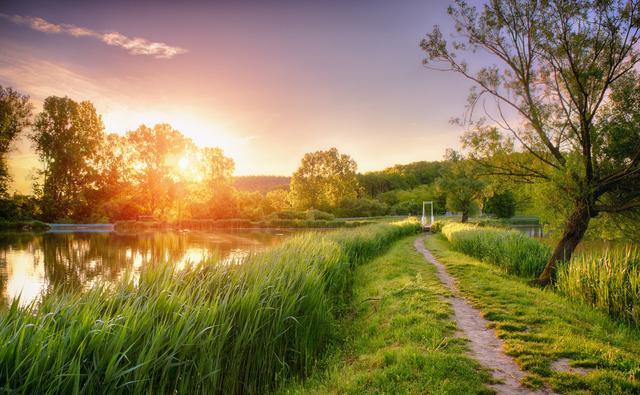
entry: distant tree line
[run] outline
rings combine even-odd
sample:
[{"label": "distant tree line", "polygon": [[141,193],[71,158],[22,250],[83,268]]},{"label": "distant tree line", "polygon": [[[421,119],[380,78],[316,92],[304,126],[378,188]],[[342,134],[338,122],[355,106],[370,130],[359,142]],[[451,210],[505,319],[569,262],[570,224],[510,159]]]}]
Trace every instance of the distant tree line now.
[{"label": "distant tree line", "polygon": [[[497,215],[512,216],[516,207],[501,209],[502,200],[490,204],[496,191],[477,179],[472,164],[453,151],[442,161],[397,165],[381,171],[359,174],[354,159],[334,148],[307,153],[292,176],[253,176],[233,177],[234,161],[219,148],[196,146],[193,141],[168,124],[144,125],[123,134],[105,132],[102,119],[91,102],[53,96],[46,98],[41,112],[33,116],[28,97],[8,88],[0,88],[0,105],[2,109],[2,155],[0,163],[0,217],[9,220],[34,218],[46,221],[94,222],[143,219],[165,221],[240,218],[256,220],[271,216],[278,218],[305,218],[362,217],[388,215],[420,215],[423,201],[434,200],[436,213],[461,212],[464,219],[481,210],[493,210]],[[5,162],[11,142],[23,131],[30,140],[42,164],[33,183],[33,195],[8,194],[10,179]]]}]

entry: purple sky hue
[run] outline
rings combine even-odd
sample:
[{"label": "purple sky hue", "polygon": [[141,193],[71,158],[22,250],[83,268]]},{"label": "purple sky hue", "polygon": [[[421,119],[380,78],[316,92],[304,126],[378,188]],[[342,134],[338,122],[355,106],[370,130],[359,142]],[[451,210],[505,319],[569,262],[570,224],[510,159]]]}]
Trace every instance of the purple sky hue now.
[{"label": "purple sky hue", "polygon": [[[459,76],[425,69],[421,64],[423,56],[417,43],[434,24],[441,24],[446,32],[450,30],[445,1],[284,1],[164,2],[100,1],[55,2],[5,1],[0,6],[0,13],[8,15],[0,19],[0,83],[30,94],[38,109],[47,95],[67,95],[77,100],[91,99],[103,116],[107,130],[122,133],[143,123],[169,122],[201,146],[221,146],[236,162],[237,174],[291,174],[305,152],[334,146],[355,158],[361,171],[379,169],[398,163],[441,159],[446,147],[457,147],[462,128],[448,124],[451,117],[461,116],[469,84]],[[142,38],[142,44],[159,43],[185,51],[167,59],[132,53],[141,49],[106,43],[103,34],[117,32],[128,39]],[[11,164],[18,189],[28,190],[28,171],[36,162],[27,142],[21,141],[11,155]],[[94,34],[75,37],[68,33],[46,33],[9,19],[11,15],[43,19],[49,23],[87,29]]]}]

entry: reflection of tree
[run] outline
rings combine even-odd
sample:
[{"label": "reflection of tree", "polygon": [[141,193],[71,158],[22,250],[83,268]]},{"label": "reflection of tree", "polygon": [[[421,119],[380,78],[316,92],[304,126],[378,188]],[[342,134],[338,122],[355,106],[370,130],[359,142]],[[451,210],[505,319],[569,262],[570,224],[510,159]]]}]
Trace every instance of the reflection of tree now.
[{"label": "reflection of tree", "polygon": [[8,304],[7,295],[7,283],[8,279],[7,266],[7,252],[10,250],[21,250],[36,251],[36,234],[30,233],[0,232],[0,306]]},{"label": "reflection of tree", "polygon": [[113,282],[121,278],[125,272],[165,264],[176,264],[185,261],[189,256],[190,249],[205,252],[210,256],[216,255],[221,259],[233,250],[242,250],[253,249],[274,244],[285,238],[281,235],[264,231],[236,232],[231,231],[210,233],[200,232],[179,233],[175,232],[154,232],[134,234],[104,233],[56,233],[38,234],[24,233],[0,234],[0,294],[6,299],[7,273],[7,252],[11,250],[26,251],[33,257],[33,265],[43,265],[47,287],[46,292],[62,288],[80,290],[100,281]]}]

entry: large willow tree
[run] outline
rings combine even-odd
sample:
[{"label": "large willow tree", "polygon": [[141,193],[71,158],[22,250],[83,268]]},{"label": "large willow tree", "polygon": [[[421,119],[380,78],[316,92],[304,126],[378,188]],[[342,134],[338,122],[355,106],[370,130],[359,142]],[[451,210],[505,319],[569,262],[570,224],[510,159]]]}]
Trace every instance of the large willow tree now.
[{"label": "large willow tree", "polygon": [[[542,284],[548,283],[557,262],[570,257],[587,229],[591,219],[602,213],[625,213],[640,208],[640,135],[638,123],[630,122],[634,115],[620,103],[637,100],[638,80],[633,71],[640,58],[638,47],[640,22],[639,1],[525,0],[491,0],[479,10],[462,0],[457,0],[448,8],[457,32],[449,42],[437,26],[421,42],[427,66],[460,74],[474,83],[469,100],[470,112],[480,103],[501,132],[498,136],[482,128],[468,140],[476,155],[492,173],[531,182],[545,182],[554,187],[560,197],[568,198],[571,207],[562,236],[539,279]],[[474,71],[463,59],[464,54],[475,56],[490,63]],[[517,153],[511,153],[508,138],[515,142]]]}]

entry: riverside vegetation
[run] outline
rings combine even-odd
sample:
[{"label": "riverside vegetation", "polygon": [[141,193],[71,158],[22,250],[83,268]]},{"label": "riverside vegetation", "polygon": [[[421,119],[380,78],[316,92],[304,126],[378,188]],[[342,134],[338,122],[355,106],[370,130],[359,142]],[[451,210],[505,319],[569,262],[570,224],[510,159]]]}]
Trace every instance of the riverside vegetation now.
[{"label": "riverside vegetation", "polygon": [[[602,309],[613,317],[638,325],[640,321],[640,250],[632,247],[627,248],[577,254],[558,266],[554,286],[559,292],[570,298]],[[449,242],[452,249],[493,264],[512,274],[529,278],[537,276],[544,267],[551,253],[548,246],[517,231],[455,223],[448,223],[437,227]]]},{"label": "riverside vegetation", "polygon": [[179,271],[168,264],[144,270],[137,279],[129,277],[111,287],[97,285],[87,292],[59,291],[44,297],[40,303],[21,308],[17,300],[0,315],[0,386],[4,391],[31,393],[261,393],[276,386],[288,377],[306,375],[336,334],[337,322],[351,296],[354,268],[379,254],[400,237],[418,232],[419,225],[415,220],[390,224],[379,224],[322,234],[311,233],[294,237],[275,248],[249,255],[240,265],[222,265],[210,260]]}]

